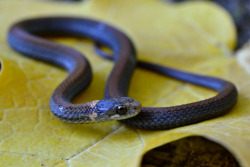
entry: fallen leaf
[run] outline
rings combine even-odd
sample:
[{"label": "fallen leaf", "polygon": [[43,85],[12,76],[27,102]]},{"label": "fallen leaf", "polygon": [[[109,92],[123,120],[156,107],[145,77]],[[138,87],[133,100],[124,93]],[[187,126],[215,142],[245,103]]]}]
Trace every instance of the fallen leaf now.
[{"label": "fallen leaf", "polygon": [[236,52],[236,57],[238,61],[238,62],[250,75],[250,42],[247,42],[245,45]]},{"label": "fallen leaf", "polygon": [[[0,144],[1,166],[30,166],[34,165],[51,166],[139,166],[142,155],[147,151],[160,145],[192,135],[199,135],[220,143],[233,153],[242,166],[249,166],[249,148],[250,142],[249,135],[250,79],[249,75],[237,62],[231,55],[236,41],[236,34],[234,25],[228,14],[221,7],[209,2],[189,2],[176,5],[162,1],[147,0],[127,1],[118,0],[88,1],[81,3],[63,3],[36,1],[12,1],[2,0],[0,4],[0,18],[1,22],[0,39],[0,56],[2,67],[0,75]],[[49,108],[49,98],[56,86],[66,77],[67,73],[59,68],[21,56],[10,48],[6,40],[8,28],[15,22],[27,18],[52,15],[63,15],[93,18],[105,21],[119,28],[128,34],[135,44],[139,59],[161,64],[192,72],[220,77],[231,81],[236,84],[239,91],[239,97],[237,105],[226,115],[218,118],[191,125],[164,131],[145,131],[130,128],[115,121],[111,122],[83,125],[74,125],[65,123],[55,118]],[[128,95],[138,100],[145,106],[169,106],[192,102],[215,96],[216,92],[169,78],[137,68],[133,77]],[[94,77],[93,81],[89,88],[74,99],[74,102],[83,102],[103,98],[105,82],[112,67],[112,62],[104,60],[95,55],[92,42],[84,39],[67,38],[54,40],[74,48],[86,55],[93,67]]]}]

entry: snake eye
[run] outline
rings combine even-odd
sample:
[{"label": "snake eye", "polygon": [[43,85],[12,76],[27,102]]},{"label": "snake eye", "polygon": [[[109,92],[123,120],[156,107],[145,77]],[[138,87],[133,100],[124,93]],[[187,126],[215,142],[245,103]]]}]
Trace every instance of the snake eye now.
[{"label": "snake eye", "polygon": [[121,105],[116,107],[116,112],[121,115],[125,114],[127,111],[127,110],[126,106]]}]

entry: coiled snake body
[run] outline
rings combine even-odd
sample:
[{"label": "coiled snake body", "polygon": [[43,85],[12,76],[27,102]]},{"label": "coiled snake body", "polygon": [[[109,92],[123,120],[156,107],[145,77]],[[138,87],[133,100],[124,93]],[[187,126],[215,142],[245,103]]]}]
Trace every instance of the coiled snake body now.
[{"label": "coiled snake body", "polygon": [[[11,46],[17,51],[27,56],[50,63],[63,68],[69,71],[69,75],[57,88],[51,97],[50,102],[51,110],[55,116],[63,121],[71,123],[90,123],[114,120],[119,120],[123,123],[135,128],[156,130],[163,129],[167,129],[195,123],[225,114],[236,103],[237,97],[237,91],[234,85],[227,81],[217,78],[193,74],[150,63],[138,61],[138,65],[168,76],[215,90],[219,92],[215,97],[197,102],[177,106],[156,108],[150,107],[141,107],[141,105],[137,100],[127,97],[127,93],[130,79],[137,64],[135,50],[134,46],[128,37],[118,30],[104,23],[92,20],[82,18],[60,17],[50,17],[46,18],[40,18],[27,20],[16,23],[10,29],[8,35],[8,40]],[[72,49],[39,37],[44,35],[64,35],[87,37],[97,42],[109,47],[113,50],[115,64],[106,84],[105,93],[105,99],[79,104],[72,104],[70,100],[89,85],[92,75],[91,69],[89,64],[82,54]]]}]

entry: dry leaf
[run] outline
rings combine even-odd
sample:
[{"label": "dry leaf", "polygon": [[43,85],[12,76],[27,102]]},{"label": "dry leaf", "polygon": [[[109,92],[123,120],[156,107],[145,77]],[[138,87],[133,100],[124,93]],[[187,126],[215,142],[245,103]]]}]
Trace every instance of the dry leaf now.
[{"label": "dry leaf", "polygon": [[[147,0],[128,1],[118,0],[93,0],[82,3],[62,3],[35,1],[14,1],[1,0],[0,5],[0,18],[1,22],[0,39],[0,56],[2,67],[0,78],[0,127],[0,144],[1,166],[131,166],[137,166],[144,152],[158,146],[191,135],[200,135],[215,141],[229,149],[236,157],[242,166],[250,166],[249,153],[250,140],[249,136],[250,78],[246,71],[230,56],[236,40],[235,28],[228,14],[221,8],[209,2],[189,2],[176,5],[161,1]],[[236,84],[239,91],[239,99],[237,104],[229,113],[224,116],[192,125],[164,131],[145,131],[129,128],[115,121],[104,123],[84,125],[75,125],[64,123],[54,117],[49,108],[49,97],[58,84],[66,77],[67,73],[59,68],[21,56],[10,48],[6,40],[6,35],[9,27],[15,22],[26,18],[52,15],[69,15],[99,19],[116,26],[129,35],[134,42],[137,49],[139,59],[153,62],[193,72],[220,77],[231,81]],[[216,92],[178,81],[141,69],[137,69],[132,79],[129,96],[139,100],[145,106],[169,106],[192,102],[214,96]],[[68,38],[55,40],[83,52],[92,64],[94,75],[93,81],[89,88],[77,97],[73,102],[82,102],[103,98],[105,82],[112,67],[112,62],[99,58],[94,54],[91,42],[83,39]]]}]

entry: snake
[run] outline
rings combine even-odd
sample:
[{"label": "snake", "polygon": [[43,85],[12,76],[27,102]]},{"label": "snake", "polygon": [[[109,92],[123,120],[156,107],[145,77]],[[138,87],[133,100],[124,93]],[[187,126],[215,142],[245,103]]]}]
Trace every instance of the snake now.
[{"label": "snake", "polygon": [[[68,75],[64,81],[55,89],[50,98],[50,108],[55,117],[65,122],[72,123],[94,123],[117,120],[122,123],[132,128],[148,130],[164,130],[192,124],[196,123],[224,115],[236,104],[238,95],[237,90],[234,84],[226,80],[214,77],[192,73],[148,62],[137,61],[135,47],[131,39],[123,32],[116,27],[100,21],[88,18],[55,16],[56,17],[47,17],[31,18],[14,23],[9,29],[7,39],[11,47],[16,51],[30,58],[51,64],[68,71]],[[214,90],[218,92],[214,97],[199,101],[175,106],[159,107],[144,107],[138,100],[128,97],[128,90],[134,71],[137,66],[151,70],[160,74],[168,76],[182,81],[187,82]],[[83,54],[74,49],[52,41],[46,38],[49,36],[65,36],[89,38],[95,42],[113,49],[113,57],[105,57],[115,62],[107,80],[103,99],[77,104],[71,102],[73,98],[86,89],[89,85],[93,76],[93,73],[89,62]],[[96,49],[97,53],[104,56],[100,50]]]}]

